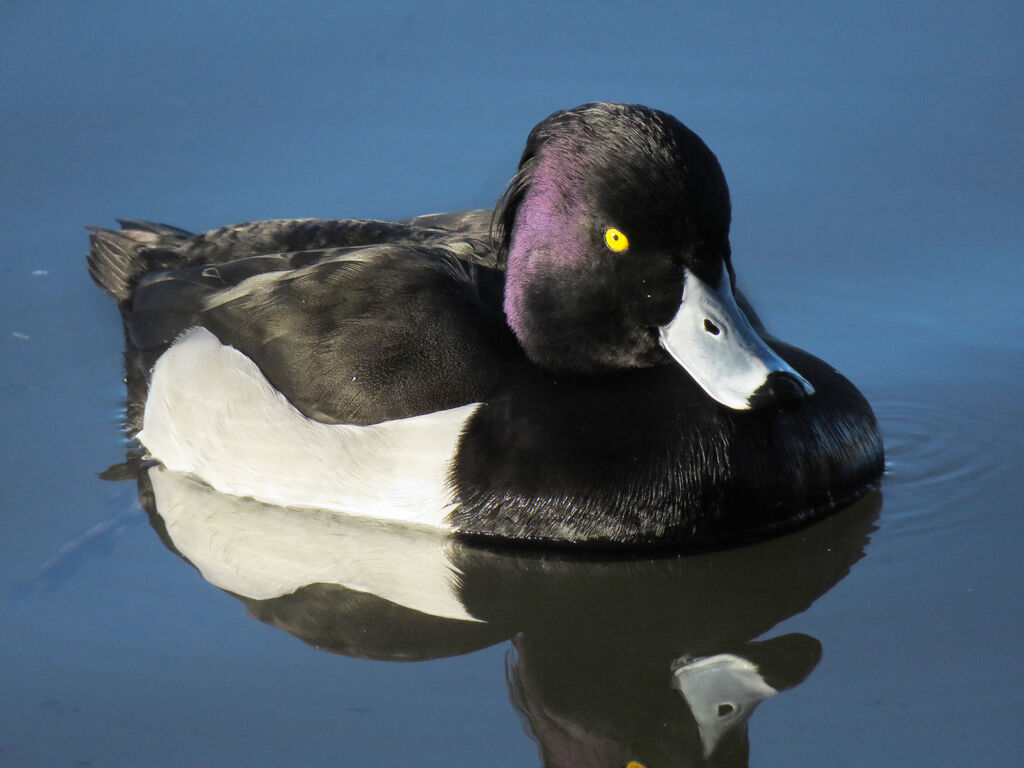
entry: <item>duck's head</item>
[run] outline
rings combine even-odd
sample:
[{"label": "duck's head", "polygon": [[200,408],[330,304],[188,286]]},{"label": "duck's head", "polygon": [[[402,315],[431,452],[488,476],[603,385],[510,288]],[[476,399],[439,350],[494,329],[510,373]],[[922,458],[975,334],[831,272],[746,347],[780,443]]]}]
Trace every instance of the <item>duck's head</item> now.
[{"label": "duck's head", "polygon": [[500,200],[495,215],[507,260],[505,313],[530,360],[555,374],[582,374],[650,366],[676,360],[712,398],[733,409],[747,409],[808,396],[814,389],[761,340],[736,302],[729,244],[730,204],[728,189],[717,159],[698,136],[669,114],[641,106],[597,103],[554,113],[530,132],[518,170]]}]

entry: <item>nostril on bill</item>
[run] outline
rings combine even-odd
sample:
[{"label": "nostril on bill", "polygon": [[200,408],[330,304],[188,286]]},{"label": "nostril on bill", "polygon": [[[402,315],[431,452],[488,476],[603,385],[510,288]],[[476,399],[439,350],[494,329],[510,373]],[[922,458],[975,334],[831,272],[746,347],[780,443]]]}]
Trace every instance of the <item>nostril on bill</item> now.
[{"label": "nostril on bill", "polygon": [[710,319],[704,319],[703,326],[705,330],[713,335],[719,335],[720,331],[719,327],[713,323]]}]

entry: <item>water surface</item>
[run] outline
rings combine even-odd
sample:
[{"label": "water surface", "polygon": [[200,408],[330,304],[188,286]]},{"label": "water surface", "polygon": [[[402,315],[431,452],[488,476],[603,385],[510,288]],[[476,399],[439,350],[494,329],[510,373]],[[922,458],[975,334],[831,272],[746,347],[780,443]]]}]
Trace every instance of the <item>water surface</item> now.
[{"label": "water surface", "polygon": [[[429,12],[411,4],[195,4],[131,10],[101,1],[90,5],[18,4],[0,11],[0,221],[0,395],[0,763],[7,765],[608,765],[744,764],[771,765],[1019,766],[1022,755],[1022,546],[1024,326],[1022,317],[1024,12],[1014,3],[861,5],[846,9],[728,3],[705,9],[658,3],[632,10],[604,3],[432,4]],[[584,562],[470,549],[450,542],[390,539],[377,530],[329,529],[310,537],[264,508],[224,511],[312,540],[352,540],[363,557],[397,548],[421,569],[333,568],[339,549],[278,557],[276,582],[267,585],[242,566],[269,554],[231,550],[230,580],[196,549],[186,563],[167,523],[153,525],[134,482],[97,476],[125,459],[120,319],[84,272],[85,224],[110,226],[115,216],[151,218],[194,229],[268,216],[401,216],[491,204],[510,175],[529,127],[552,110],[597,98],[645,102],[676,114],[706,140],[722,162],[734,199],[733,251],[739,279],[773,333],[836,364],[873,402],[886,440],[888,470],[879,496],[805,531],[751,548],[687,558]],[[750,707],[718,729],[709,724],[723,689]]]}]

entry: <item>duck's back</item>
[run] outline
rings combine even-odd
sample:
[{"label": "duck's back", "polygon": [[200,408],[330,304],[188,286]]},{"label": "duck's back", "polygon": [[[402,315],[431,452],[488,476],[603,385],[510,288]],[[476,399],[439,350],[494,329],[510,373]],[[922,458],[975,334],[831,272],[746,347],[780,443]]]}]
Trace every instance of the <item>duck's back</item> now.
[{"label": "duck's back", "polygon": [[500,311],[504,272],[492,267],[494,248],[481,230],[483,214],[472,212],[429,216],[398,223],[358,220],[273,220],[229,227],[195,236],[174,228],[142,222],[124,222],[122,233],[95,229],[90,267],[98,283],[121,303],[128,339],[146,370],[183,331],[200,325],[254,361],[272,385],[306,416],[329,423],[368,424],[427,413],[480,400],[505,376],[516,345]]}]

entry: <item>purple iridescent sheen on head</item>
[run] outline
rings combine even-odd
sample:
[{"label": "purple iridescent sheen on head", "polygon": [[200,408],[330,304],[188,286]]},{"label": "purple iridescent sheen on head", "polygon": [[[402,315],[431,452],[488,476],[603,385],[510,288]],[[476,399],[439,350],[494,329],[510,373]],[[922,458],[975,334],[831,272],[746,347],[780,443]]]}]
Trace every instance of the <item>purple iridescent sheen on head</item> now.
[{"label": "purple iridescent sheen on head", "polygon": [[[729,195],[717,161],[701,140],[670,115],[636,105],[591,104],[553,114],[530,133],[519,168],[498,204],[496,219],[507,257],[504,309],[509,324],[531,362],[551,372],[581,374],[650,366],[667,361],[655,329],[671,320],[677,310],[683,286],[683,267],[717,277],[728,252]],[[611,250],[603,235],[610,226],[624,232],[630,248]]]},{"label": "purple iridescent sheen on head", "polygon": [[559,151],[558,146],[549,146],[543,163],[538,166],[528,190],[519,207],[509,247],[504,309],[510,326],[521,339],[527,331],[524,315],[525,292],[530,282],[539,279],[554,278],[560,264],[583,258],[586,250],[585,239],[587,235],[574,215],[583,204],[581,190],[568,169],[571,159],[565,150]]}]

